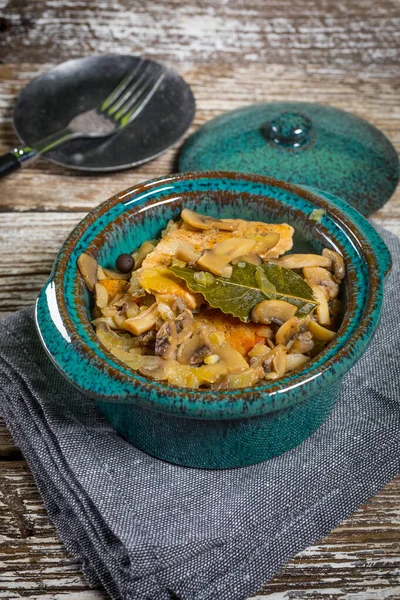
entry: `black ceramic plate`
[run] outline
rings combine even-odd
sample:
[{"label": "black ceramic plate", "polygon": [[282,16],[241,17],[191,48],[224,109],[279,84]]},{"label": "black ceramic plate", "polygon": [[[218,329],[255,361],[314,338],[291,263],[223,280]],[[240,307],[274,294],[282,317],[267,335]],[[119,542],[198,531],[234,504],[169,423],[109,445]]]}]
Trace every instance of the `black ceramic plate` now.
[{"label": "black ceramic plate", "polygon": [[[151,99],[133,122],[111,137],[93,139],[83,138],[72,140],[47,153],[46,157],[57,163],[70,168],[89,171],[112,171],[131,167],[150,160],[164,152],[182,137],[192,121],[195,110],[195,101],[190,88],[180,76],[170,69],[166,69],[166,75]],[[35,79],[21,92],[14,110],[14,128],[24,144],[34,147],[36,142],[64,128],[73,116],[99,105],[124,77],[142,59],[126,55],[108,55],[71,60],[59,65]]]}]

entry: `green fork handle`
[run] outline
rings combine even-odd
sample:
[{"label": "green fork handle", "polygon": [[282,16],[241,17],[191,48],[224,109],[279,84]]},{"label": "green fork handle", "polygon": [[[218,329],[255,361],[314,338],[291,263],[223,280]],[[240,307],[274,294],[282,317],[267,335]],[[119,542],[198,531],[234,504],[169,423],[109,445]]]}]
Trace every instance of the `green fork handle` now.
[{"label": "green fork handle", "polygon": [[59,145],[62,144],[76,136],[77,134],[67,128],[66,128],[36,143],[34,148],[29,146],[27,146],[16,148],[0,157],[0,178],[4,176],[8,175],[17,170],[22,166],[26,165]]}]

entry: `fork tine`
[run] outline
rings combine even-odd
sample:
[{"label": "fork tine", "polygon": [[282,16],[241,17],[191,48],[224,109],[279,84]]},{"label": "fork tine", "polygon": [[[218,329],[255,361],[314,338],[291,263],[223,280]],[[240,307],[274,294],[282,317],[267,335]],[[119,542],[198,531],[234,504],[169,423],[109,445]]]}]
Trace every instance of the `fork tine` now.
[{"label": "fork tine", "polygon": [[115,114],[138,90],[139,92],[141,88],[152,75],[153,65],[152,67],[151,63],[146,65],[145,69],[142,72],[137,78],[134,78],[124,91],[111,106],[107,109],[106,114],[109,116],[115,115]]},{"label": "fork tine", "polygon": [[133,79],[137,77],[143,69],[145,70],[147,66],[145,59],[141,59],[134,69],[132,69],[116,87],[103,102],[101,105],[100,110],[102,112],[106,111],[121,95],[128,87],[131,83]]},{"label": "fork tine", "polygon": [[161,70],[158,75],[154,74],[145,84],[134,97],[128,100],[114,116],[113,118],[120,121],[120,126],[125,126],[126,125],[135,118],[148,102],[154,94],[165,76],[165,72]]}]

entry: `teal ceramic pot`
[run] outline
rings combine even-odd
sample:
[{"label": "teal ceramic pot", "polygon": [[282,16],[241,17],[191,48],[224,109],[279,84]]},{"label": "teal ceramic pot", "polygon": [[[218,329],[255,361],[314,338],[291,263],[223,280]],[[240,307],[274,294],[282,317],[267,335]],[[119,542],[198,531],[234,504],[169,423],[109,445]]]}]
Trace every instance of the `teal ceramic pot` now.
[{"label": "teal ceramic pot", "polygon": [[[390,269],[390,254],[373,227],[354,209],[339,199],[327,194],[258,175],[220,172],[199,172],[176,175],[141,184],[118,194],[91,212],[72,232],[59,253],[49,280],[38,297],[36,312],[37,326],[43,343],[51,359],[68,380],[86,394],[96,399],[101,410],[120,435],[145,452],[171,462],[194,467],[211,468],[238,467],[266,460],[293,448],[316,430],[328,416],[338,396],[342,379],[368,346],[379,320],[385,279]],[[111,268],[120,252],[130,252],[145,240],[157,237],[170,219],[176,219],[185,206],[214,216],[290,223],[296,228],[295,250],[303,251],[307,248],[320,253],[323,247],[332,247],[344,256],[347,268],[344,298],[345,311],[338,334],[326,348],[300,371],[253,388],[224,391],[197,390],[177,388],[147,379],[133,372],[101,346],[90,323],[90,297],[75,264],[81,252],[88,252],[104,266]],[[320,221],[312,220],[315,208],[325,211]]]}]

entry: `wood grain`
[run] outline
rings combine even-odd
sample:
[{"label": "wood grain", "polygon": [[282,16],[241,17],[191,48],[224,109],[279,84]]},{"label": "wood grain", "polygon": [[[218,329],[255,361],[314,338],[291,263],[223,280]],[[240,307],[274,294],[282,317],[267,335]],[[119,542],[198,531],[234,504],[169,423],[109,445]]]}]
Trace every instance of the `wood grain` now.
[{"label": "wood grain", "polygon": [[[400,71],[400,6],[398,0],[232,0],[198,0],[192,3],[169,0],[0,0],[0,153],[19,143],[11,127],[12,109],[19,91],[33,78],[57,62],[90,54],[135,53],[162,61],[177,69],[193,88],[197,103],[196,117],[190,132],[220,113],[251,103],[292,99],[324,103],[353,112],[380,127],[400,151],[399,75]],[[42,159],[12,177],[0,180],[0,316],[32,304],[45,282],[62,241],[87,211],[117,192],[139,182],[176,171],[177,146],[158,159],[135,170],[100,176],[79,175]],[[400,600],[400,480],[399,476],[322,541],[297,555],[255,598],[261,600]],[[90,590],[80,571],[78,563],[68,556],[49,520],[26,463],[0,419],[0,600],[106,600],[106,594],[100,590]],[[400,190],[373,218],[400,237]]]},{"label": "wood grain", "polygon": [[[110,175],[96,176],[77,174],[42,159],[22,170],[15,176],[3,179],[0,183],[0,251],[3,260],[0,264],[0,316],[32,304],[46,280],[57,251],[68,233],[89,210],[115,193],[142,181],[173,172],[176,168],[177,146],[159,158],[139,168]],[[400,151],[400,109],[398,101],[398,82],[391,77],[337,76],[332,87],[332,76],[319,73],[307,74],[307,69],[270,66],[268,78],[260,67],[244,68],[219,65],[211,67],[198,66],[181,68],[182,73],[193,88],[197,102],[196,118],[190,131],[227,109],[234,109],[256,101],[276,101],[290,98],[307,101],[313,100],[349,110],[370,121],[385,132]],[[18,142],[10,123],[12,106],[16,95],[32,76],[48,68],[48,64],[39,66],[26,63],[19,65],[16,78],[12,64],[0,65],[0,102],[5,110],[0,124],[3,134],[0,138],[0,153]],[[400,236],[400,188],[390,201],[375,215],[375,220],[394,233]],[[15,257],[15,248],[18,248],[18,262]]]},{"label": "wood grain", "polygon": [[188,3],[177,0],[160,0],[156,2],[135,0],[87,0],[83,2],[67,2],[47,0],[2,0],[3,12],[3,62],[24,62],[28,53],[32,61],[39,63],[47,62],[49,55],[57,57],[59,61],[94,53],[138,53],[167,62],[192,63],[202,65],[220,62],[229,65],[259,63],[265,65],[276,64],[313,66],[327,65],[331,74],[335,69],[362,70],[379,74],[383,71],[396,75],[400,57],[396,51],[400,21],[399,6],[396,0],[379,0],[340,1],[314,0],[308,3],[301,0],[255,0],[229,1],[201,0],[195,3]]},{"label": "wood grain", "polygon": [[[276,577],[255,596],[258,600],[303,599],[366,600],[399,598],[400,582],[400,506],[398,500],[400,492],[400,477],[398,477],[318,544],[307,548],[288,563]],[[108,596],[100,590],[90,592],[79,570],[79,564],[68,556],[53,527],[49,522],[33,479],[24,461],[0,462],[0,501],[2,509],[0,513],[0,598],[28,598],[32,600],[103,600]]]}]

